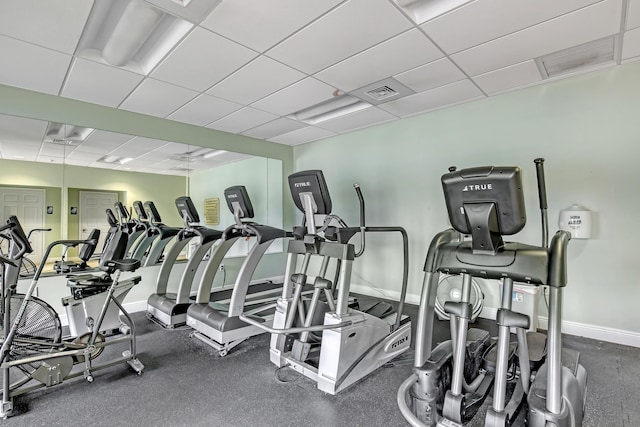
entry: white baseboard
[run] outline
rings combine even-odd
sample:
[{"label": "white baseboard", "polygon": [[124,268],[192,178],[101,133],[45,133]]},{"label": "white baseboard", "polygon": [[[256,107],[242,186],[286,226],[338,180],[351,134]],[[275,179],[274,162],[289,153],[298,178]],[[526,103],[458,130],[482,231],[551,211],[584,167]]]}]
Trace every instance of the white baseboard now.
[{"label": "white baseboard", "polygon": [[[562,326],[562,332],[565,334],[589,338],[596,340],[619,344],[636,347],[640,348],[640,333],[636,332],[564,320]],[[363,285],[351,284],[351,290],[352,292],[379,298],[399,301],[400,291],[383,290]],[[147,300],[125,303],[124,308],[130,313],[145,311],[147,307]],[[479,316],[488,319],[496,319],[497,308],[485,306]],[[418,305],[420,301],[420,295],[414,294],[406,294],[406,303]],[[548,317],[538,316],[538,327],[543,330],[547,329],[548,321]],[[63,313],[59,315],[63,326],[68,325],[67,315]]]},{"label": "white baseboard", "polygon": [[[636,347],[640,347],[640,333],[619,329],[611,328],[571,321],[565,320],[562,323],[562,334],[584,337],[591,339]],[[496,319],[497,308],[491,307],[483,307],[480,317],[488,319]],[[548,318],[544,316],[538,316],[538,329],[547,330],[548,326]]]}]

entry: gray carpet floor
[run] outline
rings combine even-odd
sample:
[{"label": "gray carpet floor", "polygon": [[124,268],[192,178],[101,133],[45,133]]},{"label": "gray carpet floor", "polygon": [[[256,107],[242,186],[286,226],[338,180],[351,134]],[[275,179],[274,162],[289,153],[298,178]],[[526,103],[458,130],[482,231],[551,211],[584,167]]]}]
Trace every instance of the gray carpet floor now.
[{"label": "gray carpet floor", "polygon": [[[125,363],[95,373],[95,382],[89,384],[80,377],[51,388],[41,390],[15,398],[15,415],[1,423],[10,427],[28,426],[292,426],[407,426],[396,405],[396,393],[400,383],[411,374],[413,353],[408,353],[336,396],[328,395],[317,390],[313,382],[287,369],[278,370],[269,362],[268,349],[269,337],[264,335],[251,338],[222,358],[211,348],[189,337],[189,329],[164,330],[147,320],[143,313],[135,313],[133,317],[137,325],[139,358],[146,366],[144,374],[138,377]],[[580,351],[583,364],[588,372],[588,386],[585,427],[640,426],[640,349],[569,336],[564,341],[566,346]],[[442,339],[448,331],[447,323],[440,322],[436,339]],[[108,349],[95,362],[107,361],[115,349]],[[480,326],[492,324],[481,319]],[[415,314],[415,307],[409,307],[409,312]]]}]

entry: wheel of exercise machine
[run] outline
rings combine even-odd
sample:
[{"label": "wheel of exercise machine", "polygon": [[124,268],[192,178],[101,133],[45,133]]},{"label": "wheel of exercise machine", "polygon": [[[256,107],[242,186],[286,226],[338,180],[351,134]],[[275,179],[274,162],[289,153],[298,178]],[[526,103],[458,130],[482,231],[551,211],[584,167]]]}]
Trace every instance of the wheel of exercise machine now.
[{"label": "wheel of exercise machine", "polygon": [[[440,320],[449,320],[449,315],[444,310],[444,303],[448,301],[460,302],[462,291],[462,276],[458,275],[454,275],[442,274],[438,283],[435,305],[435,311]],[[471,282],[470,299],[469,303],[472,305],[472,312],[471,321],[474,322],[482,310],[483,306],[484,296],[476,278],[473,278]]]},{"label": "wheel of exercise machine", "polygon": [[[19,360],[27,357],[50,353],[54,349],[58,347],[61,342],[62,332],[61,324],[58,315],[50,305],[41,299],[32,296],[28,302],[22,320],[18,326],[14,340],[9,351],[8,361]],[[33,372],[40,366],[42,362],[34,362],[11,367],[9,373],[11,379],[10,390],[14,390],[31,380]],[[10,299],[11,324],[13,324],[16,315],[24,300],[24,294],[13,294]],[[0,317],[0,338],[4,340],[4,319]]]},{"label": "wheel of exercise machine", "polygon": [[[76,338],[73,342],[80,344],[85,344],[89,343],[92,333],[88,332]],[[104,351],[104,347],[97,347],[89,356],[91,361],[97,357]],[[73,356],[74,364],[85,362],[84,355]],[[95,343],[101,343],[105,342],[105,337],[101,334],[97,334],[96,338]]]}]

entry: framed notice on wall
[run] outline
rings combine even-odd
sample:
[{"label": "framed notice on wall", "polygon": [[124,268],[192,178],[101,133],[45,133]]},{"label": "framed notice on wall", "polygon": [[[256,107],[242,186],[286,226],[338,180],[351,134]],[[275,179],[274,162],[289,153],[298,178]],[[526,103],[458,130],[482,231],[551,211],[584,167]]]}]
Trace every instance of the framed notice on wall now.
[{"label": "framed notice on wall", "polygon": [[220,222],[220,211],[219,198],[208,198],[204,200],[204,221],[206,225],[218,225]]}]

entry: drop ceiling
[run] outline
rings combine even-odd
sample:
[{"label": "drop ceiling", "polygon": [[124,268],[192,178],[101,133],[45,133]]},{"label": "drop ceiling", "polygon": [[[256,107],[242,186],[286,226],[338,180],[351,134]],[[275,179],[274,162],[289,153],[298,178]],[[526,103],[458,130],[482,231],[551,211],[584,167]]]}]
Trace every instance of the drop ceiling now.
[{"label": "drop ceiling", "polygon": [[[154,54],[144,45],[129,63],[117,66],[106,61],[102,46],[87,42],[94,29],[86,23],[99,20],[97,9],[126,8],[130,0],[3,0],[0,4],[0,83],[288,145],[300,144],[406,117],[640,59],[640,0],[334,0],[312,1],[288,0],[192,0],[185,9],[172,0],[133,0],[165,17],[155,32],[169,32],[167,20],[180,27],[173,44]],[[6,159],[21,158],[56,163],[62,155],[69,164],[180,174],[183,164],[175,156],[190,152],[181,145],[94,130],[86,139],[62,149],[43,139],[48,124],[8,117],[0,118],[0,155]],[[335,112],[309,125],[295,113],[330,104],[331,99],[354,95],[365,103],[343,114]],[[393,95],[379,102],[368,102],[361,89]],[[132,159],[125,165],[99,163],[104,155]],[[545,68],[547,56],[559,61],[552,74]],[[407,89],[393,96],[394,88],[384,82],[393,82]],[[210,157],[211,165],[223,156]],[[611,52],[596,52],[604,46]]]}]

